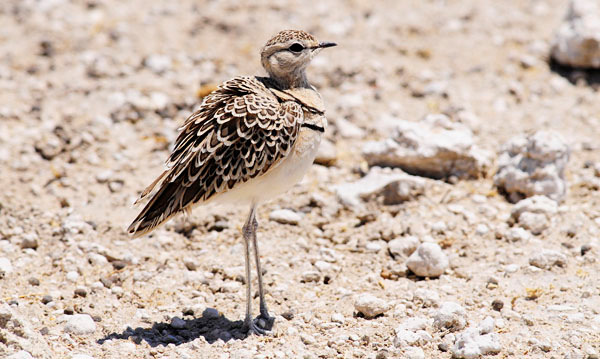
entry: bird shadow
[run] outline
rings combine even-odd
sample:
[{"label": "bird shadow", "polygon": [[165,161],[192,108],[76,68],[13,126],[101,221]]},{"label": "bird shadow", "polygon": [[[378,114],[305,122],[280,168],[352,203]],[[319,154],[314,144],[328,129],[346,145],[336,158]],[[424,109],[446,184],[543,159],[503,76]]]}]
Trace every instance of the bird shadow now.
[{"label": "bird shadow", "polygon": [[[204,310],[200,318],[186,319],[174,319],[170,322],[157,322],[148,328],[138,327],[134,329],[129,327],[120,333],[111,333],[97,341],[100,345],[106,341],[118,339],[125,340],[131,340],[138,345],[143,341],[147,342],[151,347],[166,346],[170,344],[179,345],[192,341],[202,336],[210,345],[220,339],[225,342],[232,340],[243,340],[248,336],[247,332],[243,330],[243,320],[232,321],[220,314],[214,309],[209,308]],[[269,330],[272,328],[264,328]]]},{"label": "bird shadow", "polygon": [[548,62],[551,71],[561,76],[566,79],[573,84],[582,83],[595,89],[595,90],[600,89],[600,69],[584,68],[576,68],[562,65],[552,58]]}]

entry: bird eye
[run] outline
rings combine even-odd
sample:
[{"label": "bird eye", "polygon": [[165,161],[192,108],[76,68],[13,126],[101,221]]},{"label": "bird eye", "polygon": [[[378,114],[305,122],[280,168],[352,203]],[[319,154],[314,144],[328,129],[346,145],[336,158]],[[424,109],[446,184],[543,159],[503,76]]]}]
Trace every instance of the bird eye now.
[{"label": "bird eye", "polygon": [[295,52],[300,52],[305,48],[299,43],[293,43],[289,48],[290,51]]}]

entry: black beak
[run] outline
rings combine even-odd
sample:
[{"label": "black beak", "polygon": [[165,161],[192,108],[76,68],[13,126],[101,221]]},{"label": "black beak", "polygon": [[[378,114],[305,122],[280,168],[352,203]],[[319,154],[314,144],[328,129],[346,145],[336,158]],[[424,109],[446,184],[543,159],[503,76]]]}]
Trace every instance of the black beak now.
[{"label": "black beak", "polygon": [[321,48],[325,48],[337,46],[337,44],[332,42],[322,42],[316,47]]}]

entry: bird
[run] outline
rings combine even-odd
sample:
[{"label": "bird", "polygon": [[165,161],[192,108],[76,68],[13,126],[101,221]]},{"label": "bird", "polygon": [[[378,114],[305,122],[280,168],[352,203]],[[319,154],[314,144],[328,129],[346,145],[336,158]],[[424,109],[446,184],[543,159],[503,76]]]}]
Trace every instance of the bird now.
[{"label": "bird", "polygon": [[[261,63],[268,76],[240,76],[224,82],[204,98],[198,110],[189,116],[180,130],[166,164],[166,169],[142,192],[138,201],[148,199],[147,203],[127,229],[133,238],[147,234],[180,212],[190,213],[193,207],[209,203],[249,206],[249,214],[241,230],[244,243],[246,286],[246,309],[242,330],[247,334],[265,335],[272,328],[274,319],[269,313],[265,299],[258,244],[256,235],[258,227],[256,213],[259,205],[285,192],[301,180],[312,164],[327,126],[324,103],[320,94],[307,80],[306,70],[312,59],[323,49],[336,46],[334,42],[319,42],[313,35],[301,30],[282,30],[267,41],[261,51]],[[256,319],[252,320],[251,274],[250,244],[252,245],[258,281],[260,314]]]}]

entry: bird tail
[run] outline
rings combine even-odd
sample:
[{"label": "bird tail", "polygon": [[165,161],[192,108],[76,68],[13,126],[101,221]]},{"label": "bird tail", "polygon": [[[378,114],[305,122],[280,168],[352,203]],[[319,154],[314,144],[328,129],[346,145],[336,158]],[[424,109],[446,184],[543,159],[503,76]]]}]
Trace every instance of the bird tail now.
[{"label": "bird tail", "polygon": [[[180,200],[182,194],[177,191],[180,184],[176,182],[165,181],[161,185],[158,191],[154,193],[149,201],[127,229],[128,233],[134,238],[142,236],[150,232],[164,223],[178,213],[185,210],[189,202],[185,203]],[[148,195],[163,176],[162,175],[146,189],[136,203],[143,198]]]}]

